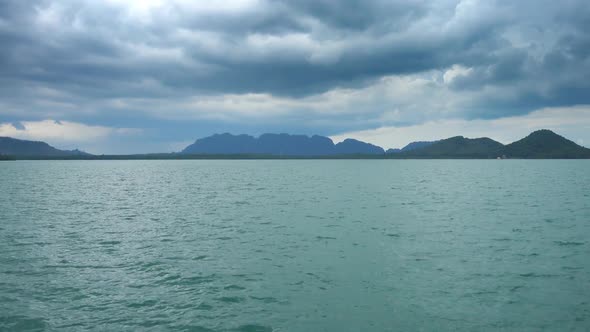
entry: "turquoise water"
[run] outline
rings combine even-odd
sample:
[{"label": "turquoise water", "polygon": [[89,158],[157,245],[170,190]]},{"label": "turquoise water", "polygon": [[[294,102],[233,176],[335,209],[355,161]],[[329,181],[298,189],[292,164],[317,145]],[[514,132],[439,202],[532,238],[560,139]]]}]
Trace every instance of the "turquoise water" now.
[{"label": "turquoise water", "polygon": [[21,161],[0,163],[0,330],[89,330],[122,331],[132,330],[239,331],[355,331],[528,330],[579,331],[590,330],[590,161],[462,160],[429,160],[169,161]]}]

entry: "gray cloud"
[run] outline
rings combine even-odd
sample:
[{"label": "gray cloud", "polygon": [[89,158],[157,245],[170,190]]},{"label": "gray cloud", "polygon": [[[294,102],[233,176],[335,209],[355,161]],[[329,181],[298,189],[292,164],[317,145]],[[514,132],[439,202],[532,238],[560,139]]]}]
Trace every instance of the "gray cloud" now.
[{"label": "gray cloud", "polygon": [[[90,2],[46,0],[20,1],[0,1],[0,99],[1,114],[43,119],[43,114],[56,114],[67,118],[100,112],[116,118],[122,108],[130,113],[152,107],[148,114],[191,114],[189,100],[229,95],[261,94],[291,100],[290,113],[283,118],[305,121],[308,125],[331,122],[351,129],[355,126],[377,126],[381,124],[423,121],[429,117],[459,116],[466,118],[491,118],[526,113],[540,107],[590,104],[590,84],[587,79],[590,68],[590,9],[584,0],[559,2],[545,1],[381,1],[288,1],[270,0],[247,4],[228,4],[204,8],[192,2],[173,2],[147,8],[136,8],[122,1]],[[383,77],[405,77],[440,76],[455,65],[468,70],[446,85],[433,82],[420,85],[422,100],[399,102],[404,98],[395,91],[386,100],[376,96],[371,102],[351,101],[342,112],[319,112],[311,100],[329,98],[322,94],[343,89],[358,91],[380,85]],[[436,89],[438,99],[426,103],[422,98]],[[216,108],[199,106],[205,112],[215,113]]]},{"label": "gray cloud", "polygon": [[[186,10],[172,5],[154,12],[149,23],[133,22],[122,9],[111,6],[65,1],[57,2],[30,2],[28,7],[18,3],[4,10],[7,29],[3,29],[3,43],[11,51],[4,60],[3,70],[8,75],[35,80],[89,84],[88,80],[134,80],[144,77],[150,77],[176,88],[187,88],[217,92],[266,92],[290,95],[314,93],[324,91],[336,85],[345,85],[389,74],[413,73],[463,62],[483,54],[484,49],[478,49],[493,32],[493,21],[487,20],[475,27],[450,27],[447,34],[437,32],[428,9],[425,2],[317,1],[269,2],[257,7],[215,14]],[[137,46],[155,54],[137,54]],[[166,58],[166,52],[177,52],[178,58]]]}]

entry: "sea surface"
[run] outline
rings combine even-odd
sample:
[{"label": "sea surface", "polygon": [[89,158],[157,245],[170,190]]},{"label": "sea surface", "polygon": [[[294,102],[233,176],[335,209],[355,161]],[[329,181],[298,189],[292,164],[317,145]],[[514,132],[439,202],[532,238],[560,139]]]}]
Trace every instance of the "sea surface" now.
[{"label": "sea surface", "polygon": [[590,331],[590,161],[552,160],[249,160],[245,161],[165,160],[161,161],[30,161],[0,162],[0,331],[451,331]]}]

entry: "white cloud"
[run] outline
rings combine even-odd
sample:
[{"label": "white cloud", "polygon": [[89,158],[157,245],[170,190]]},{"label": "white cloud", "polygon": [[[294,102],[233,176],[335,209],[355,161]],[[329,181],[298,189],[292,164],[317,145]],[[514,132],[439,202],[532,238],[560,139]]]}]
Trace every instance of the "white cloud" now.
[{"label": "white cloud", "polygon": [[51,144],[68,145],[79,143],[95,142],[101,140],[120,135],[133,135],[142,132],[138,129],[128,128],[115,128],[102,126],[90,125],[67,121],[44,120],[42,121],[26,121],[20,122],[20,126],[9,123],[0,123],[0,136],[4,136],[28,140],[37,140],[47,142]]},{"label": "white cloud", "polygon": [[460,135],[471,138],[484,137],[489,137],[506,144],[524,137],[534,130],[543,129],[550,129],[563,136],[579,143],[590,142],[590,105],[582,106],[540,109],[527,115],[507,117],[489,120],[447,120],[431,121],[421,124],[409,126],[391,126],[368,130],[344,133],[330,137],[337,142],[349,138],[353,138],[376,144],[385,148],[400,148],[413,141],[427,140],[437,140]]},{"label": "white cloud", "polygon": [[440,79],[443,73],[437,70],[424,74],[418,75],[386,76],[364,87],[358,88],[337,87],[322,93],[301,97],[293,97],[274,95],[267,93],[254,93],[199,95],[176,99],[169,102],[156,103],[150,98],[117,98],[102,104],[95,105],[96,108],[143,112],[157,118],[177,120],[188,120],[205,119],[236,123],[242,121],[262,121],[268,123],[290,119],[299,119],[301,125],[311,125],[320,123],[337,125],[354,123],[358,126],[399,122],[414,123],[456,115],[460,103],[469,98],[468,94],[458,95],[448,88]]},{"label": "white cloud", "polygon": [[444,82],[448,84],[452,82],[456,77],[461,76],[466,76],[470,74],[472,70],[472,68],[467,68],[463,66],[458,65],[454,65],[449,69],[444,72],[443,77]]}]

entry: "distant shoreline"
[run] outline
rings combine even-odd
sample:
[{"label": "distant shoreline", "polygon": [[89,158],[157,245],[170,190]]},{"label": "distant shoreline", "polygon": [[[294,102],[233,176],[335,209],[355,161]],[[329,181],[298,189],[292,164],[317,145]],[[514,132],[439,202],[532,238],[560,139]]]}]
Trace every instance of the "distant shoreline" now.
[{"label": "distant shoreline", "polygon": [[[394,155],[343,155],[321,156],[287,156],[265,155],[198,155],[176,154],[141,154],[137,155],[102,155],[80,156],[3,156],[0,161],[7,161],[28,160],[30,161],[41,160],[84,160],[88,161],[111,160],[499,160],[495,157],[491,157],[487,158],[474,156],[456,157],[451,156],[431,157],[406,156]],[[571,160],[590,159],[590,158],[505,158],[504,160]]]},{"label": "distant shoreline", "polygon": [[533,132],[524,138],[506,145],[486,137],[472,139],[461,136],[456,136],[436,141],[415,141],[400,149],[385,149],[350,138],[334,145],[328,137],[280,134],[265,134],[257,138],[245,135],[220,134],[200,139],[180,152],[127,154],[115,155],[94,155],[78,150],[59,150],[44,142],[20,140],[8,137],[0,137],[0,159],[37,160],[310,160],[369,159],[373,160],[392,159],[590,159],[590,150],[549,130],[544,129]]}]

